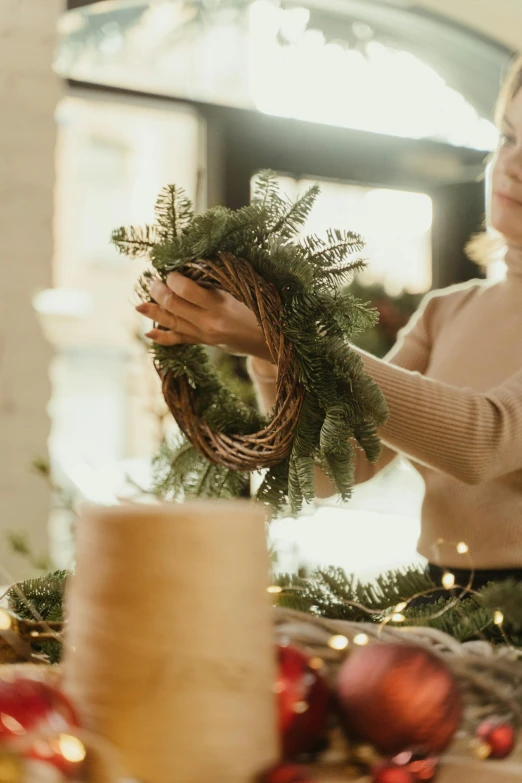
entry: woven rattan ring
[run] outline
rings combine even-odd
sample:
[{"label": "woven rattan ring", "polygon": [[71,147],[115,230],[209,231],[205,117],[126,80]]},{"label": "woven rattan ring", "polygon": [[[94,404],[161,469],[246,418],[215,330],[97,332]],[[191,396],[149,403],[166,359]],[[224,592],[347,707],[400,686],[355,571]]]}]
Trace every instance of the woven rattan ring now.
[{"label": "woven rattan ring", "polygon": [[304,389],[299,377],[296,353],[293,344],[284,335],[281,328],[282,314],[282,303],[277,289],[255,272],[250,264],[229,254],[219,253],[216,259],[190,262],[182,270],[183,274],[199,284],[216,288],[227,292],[246,305],[255,315],[262,329],[272,358],[277,367],[277,396],[272,418],[264,429],[249,435],[227,435],[223,432],[213,431],[197,413],[197,391],[191,387],[186,377],[175,377],[168,371],[162,378],[163,394],[167,405],[181,430],[197,449],[211,462],[233,470],[252,471],[270,467],[279,463],[289,455],[293,444],[296,423],[300,413],[304,397]]}]

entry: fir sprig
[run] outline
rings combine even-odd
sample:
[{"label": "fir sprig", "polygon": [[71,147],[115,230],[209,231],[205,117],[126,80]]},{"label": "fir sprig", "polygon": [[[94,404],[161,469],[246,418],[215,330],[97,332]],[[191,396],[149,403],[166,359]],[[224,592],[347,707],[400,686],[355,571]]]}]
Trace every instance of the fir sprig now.
[{"label": "fir sprig", "polygon": [[[112,237],[121,252],[130,256],[147,255],[153,267],[140,278],[139,295],[149,300],[149,285],[154,274],[164,280],[171,271],[183,272],[186,264],[199,258],[217,259],[220,252],[248,261],[258,274],[277,288],[283,307],[281,329],[295,345],[301,380],[305,388],[305,402],[295,426],[295,441],[289,458],[269,470],[258,497],[278,509],[289,504],[292,512],[297,513],[304,502],[314,499],[314,468],[319,464],[335,482],[341,497],[349,499],[353,485],[354,445],[357,441],[369,460],[376,461],[380,452],[378,429],[387,418],[386,403],[376,384],[366,374],[360,357],[348,346],[354,336],[375,322],[375,312],[339,288],[365,265],[360,259],[350,259],[364,247],[361,237],[351,231],[329,230],[324,239],[315,235],[302,239],[300,234],[320,191],[315,184],[294,204],[281,194],[276,174],[267,171],[259,174],[250,206],[234,211],[218,205],[195,217],[190,202],[182,190],[170,185],[161,192],[156,205],[156,225],[143,228],[119,228]],[[212,427],[229,435],[254,433],[267,424],[254,408],[244,405],[220,380],[201,346],[178,346],[167,348],[155,345],[152,349],[155,363],[161,374],[168,372],[185,377],[196,392],[198,415]],[[229,475],[228,470],[211,465],[184,442],[164,447],[156,463],[158,492],[174,498],[184,493],[223,497],[242,491],[247,477]]]}]

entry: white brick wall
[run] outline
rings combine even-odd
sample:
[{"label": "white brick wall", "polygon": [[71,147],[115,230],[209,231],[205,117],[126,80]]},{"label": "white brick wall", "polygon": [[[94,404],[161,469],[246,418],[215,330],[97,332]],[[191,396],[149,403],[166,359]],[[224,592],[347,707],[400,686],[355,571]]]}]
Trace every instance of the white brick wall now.
[{"label": "white brick wall", "polygon": [[[52,286],[54,160],[55,144],[54,113],[60,90],[59,81],[52,72],[56,19],[62,8],[61,0],[1,0],[0,5],[0,564],[18,579],[28,574],[28,567],[25,561],[12,555],[5,539],[5,530],[27,531],[36,550],[40,552],[47,549],[47,524],[49,509],[49,492],[41,478],[31,475],[30,464],[35,457],[46,456],[49,427],[47,409],[50,393],[49,370],[51,351],[44,338],[31,302],[35,291]],[[7,582],[7,575],[0,570],[0,584]]]}]

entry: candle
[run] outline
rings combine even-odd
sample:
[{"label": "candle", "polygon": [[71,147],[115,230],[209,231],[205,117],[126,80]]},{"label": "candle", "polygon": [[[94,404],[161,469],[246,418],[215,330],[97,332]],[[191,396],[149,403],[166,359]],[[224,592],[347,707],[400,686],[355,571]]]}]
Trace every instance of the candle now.
[{"label": "candle", "polygon": [[88,728],[107,738],[119,748],[127,775],[147,783],[251,783],[255,775],[275,762],[277,753],[273,688],[274,676],[271,605],[267,591],[269,572],[263,508],[245,501],[196,501],[183,504],[137,505],[104,508],[92,507],[85,509],[77,532],[77,567],[68,592],[68,647],[65,658],[65,686],[76,700]]}]

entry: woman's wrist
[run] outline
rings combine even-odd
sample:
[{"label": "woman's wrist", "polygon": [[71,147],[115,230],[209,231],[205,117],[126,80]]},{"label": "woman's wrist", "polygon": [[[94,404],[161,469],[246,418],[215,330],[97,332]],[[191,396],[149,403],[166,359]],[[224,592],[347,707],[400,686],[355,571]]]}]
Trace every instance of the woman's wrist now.
[{"label": "woman's wrist", "polygon": [[275,381],[277,377],[277,367],[271,362],[265,359],[255,356],[250,356],[248,360],[248,370],[250,374],[258,380],[263,381]]}]

